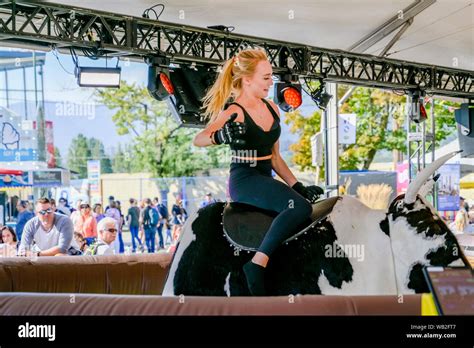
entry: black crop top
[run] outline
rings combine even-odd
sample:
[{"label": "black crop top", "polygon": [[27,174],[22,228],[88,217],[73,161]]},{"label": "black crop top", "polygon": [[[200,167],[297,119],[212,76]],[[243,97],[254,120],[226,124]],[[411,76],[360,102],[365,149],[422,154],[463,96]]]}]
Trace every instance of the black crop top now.
[{"label": "black crop top", "polygon": [[243,110],[244,116],[244,123],[246,124],[247,128],[246,132],[242,138],[247,143],[244,145],[235,145],[231,144],[230,148],[234,151],[233,155],[241,157],[260,157],[272,154],[272,148],[274,144],[278,140],[281,133],[280,120],[277,114],[269,103],[265,100],[261,99],[266,105],[274,118],[272,126],[268,132],[264,131],[261,127],[256,124],[244,108],[239,104],[235,102],[229,104],[229,106],[233,104],[237,105]]}]

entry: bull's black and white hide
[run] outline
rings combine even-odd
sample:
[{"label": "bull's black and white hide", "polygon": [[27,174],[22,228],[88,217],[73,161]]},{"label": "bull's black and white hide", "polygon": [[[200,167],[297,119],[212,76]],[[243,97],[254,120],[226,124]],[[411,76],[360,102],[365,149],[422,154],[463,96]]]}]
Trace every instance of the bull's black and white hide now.
[{"label": "bull's black and white hide", "polygon": [[[354,197],[344,196],[337,202],[329,216],[296,240],[280,246],[271,257],[267,267],[265,282],[267,296],[296,294],[380,295],[428,292],[422,273],[423,265],[447,266],[452,265],[463,265],[460,248],[454,236],[430,204],[416,194],[425,181],[412,183],[406,195],[397,197],[391,204],[388,211],[370,209]],[[215,203],[199,210],[186,222],[170,268],[163,295],[240,296],[249,295],[242,267],[254,254],[243,251],[237,252],[223,234],[222,221],[223,203]]]}]

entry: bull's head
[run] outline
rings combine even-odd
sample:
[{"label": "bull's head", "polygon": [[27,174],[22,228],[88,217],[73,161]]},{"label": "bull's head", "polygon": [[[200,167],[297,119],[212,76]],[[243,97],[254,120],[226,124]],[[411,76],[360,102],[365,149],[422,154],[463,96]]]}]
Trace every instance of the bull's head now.
[{"label": "bull's head", "polygon": [[[422,274],[423,265],[443,266],[464,264],[460,247],[455,237],[448,227],[424,196],[435,181],[429,178],[448,160],[459,152],[453,152],[442,157],[432,163],[420,172],[415,179],[409,186],[405,195],[398,196],[391,204],[388,210],[387,217],[381,224],[382,229],[390,237],[396,266],[395,272],[399,281],[398,285],[412,289],[418,292],[427,290]],[[409,273],[409,280],[402,276]]]}]

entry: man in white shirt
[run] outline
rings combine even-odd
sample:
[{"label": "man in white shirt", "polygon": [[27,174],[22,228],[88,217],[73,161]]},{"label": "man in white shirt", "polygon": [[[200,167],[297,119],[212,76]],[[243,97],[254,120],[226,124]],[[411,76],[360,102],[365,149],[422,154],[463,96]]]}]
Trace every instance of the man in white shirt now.
[{"label": "man in white shirt", "polygon": [[73,225],[71,220],[66,216],[54,213],[50,202],[48,198],[41,198],[36,203],[35,210],[36,216],[27,222],[24,228],[18,252],[19,256],[47,256],[66,255],[71,245],[75,245],[73,238]]},{"label": "man in white shirt", "polygon": [[113,244],[116,238],[118,232],[118,228],[116,220],[110,217],[106,217],[101,219],[97,226],[98,234],[98,238],[97,242],[91,245],[86,251],[86,255],[111,255],[115,254],[115,249]]}]

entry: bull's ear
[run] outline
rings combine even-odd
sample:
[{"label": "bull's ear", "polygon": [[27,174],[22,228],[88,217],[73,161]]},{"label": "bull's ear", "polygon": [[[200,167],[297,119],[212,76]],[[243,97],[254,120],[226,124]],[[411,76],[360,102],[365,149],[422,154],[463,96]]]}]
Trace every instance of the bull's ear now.
[{"label": "bull's ear", "polygon": [[437,173],[434,177],[430,179],[421,187],[419,191],[419,195],[422,197],[426,197],[426,195],[430,192],[432,188],[439,178],[441,174]]}]

